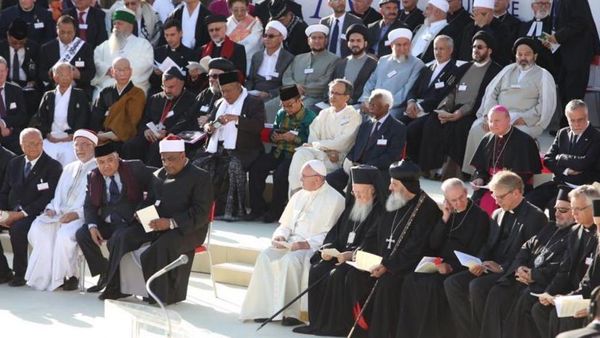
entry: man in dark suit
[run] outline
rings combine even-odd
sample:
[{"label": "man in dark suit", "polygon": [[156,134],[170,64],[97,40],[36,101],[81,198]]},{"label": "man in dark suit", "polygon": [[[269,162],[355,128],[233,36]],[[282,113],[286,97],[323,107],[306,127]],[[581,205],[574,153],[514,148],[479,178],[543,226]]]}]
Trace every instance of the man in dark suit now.
[{"label": "man in dark suit", "polygon": [[[295,3],[289,0],[271,0],[270,3],[269,12],[272,20],[276,20],[282,23],[286,28],[288,33],[287,37],[284,41],[284,48],[294,55],[305,53],[310,51],[306,37],[305,31],[308,26],[302,18],[302,15],[298,15],[294,10]],[[265,4],[267,1],[263,1]]]},{"label": "man in dark suit", "polygon": [[371,93],[368,103],[370,118],[366,119],[359,127],[355,143],[348,153],[344,162],[343,167],[332,172],[326,176],[326,180],[330,185],[341,193],[343,193],[343,189],[349,184],[349,176],[350,168],[357,165],[365,164],[377,167],[385,183],[389,180],[388,170],[391,164],[403,158],[403,150],[405,146],[407,133],[405,125],[390,115],[389,110],[393,105],[393,96],[389,91],[382,89],[376,89]]},{"label": "man in dark suit", "polygon": [[369,53],[375,54],[378,58],[391,53],[391,47],[386,45],[386,41],[388,41],[388,33],[398,28],[405,28],[410,29],[409,27],[398,19],[399,4],[398,0],[383,0],[379,2],[380,12],[382,16],[382,19],[373,23],[368,26],[368,31],[369,37],[368,41],[369,45]]},{"label": "man in dark suit", "polygon": [[208,56],[212,58],[221,57],[228,59],[237,67],[241,74],[245,76],[247,68],[246,62],[246,52],[244,46],[233,41],[226,35],[227,29],[227,18],[219,15],[210,15],[205,20],[210,37],[210,41],[202,46],[200,54],[201,54],[201,58]]},{"label": "man in dark suit", "polygon": [[108,261],[103,256],[100,250],[101,244],[110,237],[118,229],[127,227],[136,222],[133,215],[142,205],[144,198],[144,192],[149,192],[151,188],[152,176],[152,169],[147,167],[140,160],[125,161],[120,159],[112,143],[108,143],[102,146],[96,147],[95,156],[98,167],[90,172],[87,177],[87,191],[84,206],[85,223],[76,233],[76,240],[84,255],[89,267],[92,276],[100,275],[97,285],[88,289],[88,292],[100,292],[107,284]]},{"label": "man in dark suit", "polygon": [[[62,171],[61,165],[43,152],[42,136],[39,130],[32,128],[25,128],[20,135],[20,143],[24,154],[10,160],[0,192],[0,209],[8,215],[7,219],[1,222],[2,226],[9,228],[10,238],[14,256],[13,261],[14,276],[8,267],[6,257],[2,254],[0,258],[0,281],[5,282],[10,281],[9,286],[21,286],[26,284],[24,277],[27,266],[27,254],[28,242],[27,235],[32,222],[44,209],[54,195],[55,189]],[[4,252],[0,245],[0,252]]]},{"label": "man in dark suit", "polygon": [[449,36],[441,35],[434,40],[435,52],[435,61],[428,67],[423,67],[420,72],[419,76],[415,83],[407,95],[406,108],[406,112],[399,120],[408,126],[407,137],[407,154],[413,161],[418,162],[419,156],[420,143],[422,138],[423,126],[428,118],[428,114],[433,113],[441,101],[449,92],[456,82],[456,65],[455,60],[451,58],[453,53],[452,40]]},{"label": "man in dark suit", "polygon": [[153,231],[147,233],[139,223],[116,230],[109,240],[110,256],[108,282],[105,292],[100,295],[99,299],[115,299],[125,295],[121,293],[120,284],[121,278],[127,278],[127,272],[120,273],[120,263],[123,255],[137,249],[145,243],[151,242],[149,247],[142,252],[140,259],[145,282],[155,273],[183,254],[190,258],[186,265],[170,272],[153,283],[153,290],[159,299],[169,304],[185,300],[195,249],[204,243],[208,230],[213,195],[211,187],[209,173],[193,165],[185,156],[185,142],[176,136],[170,136],[160,141],[160,150],[163,167],[154,172],[153,179],[154,202],[159,218],[151,221],[148,225]]},{"label": "man in dark suit", "polygon": [[20,87],[7,81],[8,67],[7,62],[4,58],[0,56],[0,143],[12,152],[21,154],[21,150],[18,136],[22,129],[26,127],[29,120],[25,108],[25,104],[22,91]]},{"label": "man in dark suit", "polygon": [[264,28],[270,20],[277,19],[272,16],[271,6],[279,7],[280,3],[285,2],[287,8],[296,16],[303,20],[302,5],[297,3],[292,0],[265,0],[255,5],[254,14],[259,18]]},{"label": "man in dark suit", "polygon": [[419,25],[423,24],[425,18],[422,10],[417,7],[418,0],[402,0],[403,7],[398,16],[398,20],[407,26],[413,32]]},{"label": "man in dark suit", "polygon": [[377,21],[382,19],[381,14],[376,11],[372,6],[373,0],[352,0],[350,5],[351,9],[349,13],[361,19],[364,25],[367,26]]},{"label": "man in dark suit", "polygon": [[75,0],[75,7],[70,8],[65,10],[63,13],[69,15],[77,21],[77,36],[81,39],[85,41],[94,49],[103,42],[108,39],[108,33],[106,29],[105,14],[103,10],[99,8],[91,6],[93,0]]},{"label": "man in dark suit", "polygon": [[74,67],[70,64],[65,62],[59,62],[53,66],[52,72],[54,81],[57,83],[57,88],[49,91],[45,93],[40,104],[39,112],[40,130],[45,138],[44,143],[44,149],[47,154],[58,161],[64,166],[76,160],[73,150],[72,141],[73,134],[76,130],[87,128],[90,117],[89,97],[83,90],[72,87]]},{"label": "man in dark suit", "polygon": [[[364,86],[371,75],[375,70],[377,66],[377,60],[366,52],[368,45],[368,31],[366,27],[361,24],[356,24],[349,27],[346,32],[347,42],[347,47],[351,53],[350,55],[336,63],[333,75],[333,79],[342,78],[348,80],[353,84],[353,92],[349,104],[353,105],[357,103],[363,92]],[[357,72],[355,67],[360,67]]]},{"label": "man in dark suit", "polygon": [[35,2],[34,0],[19,0],[18,4],[5,9],[0,14],[3,20],[0,20],[0,36],[5,36],[11,24],[15,19],[19,18],[27,24],[27,34],[30,40],[34,41],[38,44],[42,44],[51,40],[56,37],[55,25],[51,15],[47,7],[43,7]]},{"label": "man in dark suit", "polygon": [[598,172],[600,168],[600,132],[590,125],[587,106],[584,101],[576,99],[566,104],[565,113],[569,126],[561,129],[557,134],[552,145],[544,157],[544,163],[553,173],[553,180],[538,186],[526,196],[529,201],[543,210],[547,208],[552,209],[553,198],[559,189],[559,185],[578,186],[585,184],[590,184],[600,179]]},{"label": "man in dark suit", "polygon": [[160,166],[160,155],[158,149],[159,141],[169,134],[177,134],[182,131],[186,130],[190,130],[190,126],[195,122],[188,119],[189,115],[187,112],[194,105],[194,95],[184,88],[185,77],[180,70],[173,66],[163,74],[162,78],[163,86],[163,91],[154,95],[147,100],[144,114],[138,128],[138,134],[122,145],[121,152],[124,158],[129,159],[141,159],[148,165],[157,167]]},{"label": "man in dark suit", "polygon": [[[198,0],[189,0],[183,1],[183,5],[176,8],[169,16],[169,17],[177,20],[182,23],[182,31],[184,32],[182,42],[185,46],[191,49],[196,50],[210,41],[209,33],[205,19],[212,13]],[[186,10],[186,14],[191,16],[194,12],[198,13],[196,21],[191,23],[187,26],[183,26],[183,14]],[[161,39],[161,44],[165,43],[164,39]]]},{"label": "man in dark suit", "polygon": [[456,60],[457,56],[458,50],[461,45],[462,35],[462,29],[473,22],[471,18],[471,14],[464,9],[463,5],[462,0],[448,0],[449,8],[447,15],[447,19],[448,25],[452,30],[459,33],[453,38],[455,47],[453,56]]},{"label": "man in dark suit", "polygon": [[93,56],[93,47],[81,39],[75,37],[76,28],[76,23],[74,19],[67,15],[63,15],[58,20],[56,26],[57,27],[58,39],[50,41],[41,46],[41,53],[44,57],[40,58],[39,69],[39,78],[43,83],[43,89],[47,91],[53,89],[55,85],[51,71],[52,66],[59,61],[67,62],[74,66],[73,75],[77,88],[84,90],[90,99],[92,95],[92,88],[90,83],[95,74],[95,66]]},{"label": "man in dark suit", "polygon": [[321,18],[320,23],[323,24],[329,28],[328,43],[328,50],[339,57],[344,58],[350,54],[350,51],[347,45],[347,37],[345,33],[351,25],[357,24],[364,25],[361,19],[345,11],[346,5],[346,0],[329,0],[328,5],[334,11],[331,15]]}]

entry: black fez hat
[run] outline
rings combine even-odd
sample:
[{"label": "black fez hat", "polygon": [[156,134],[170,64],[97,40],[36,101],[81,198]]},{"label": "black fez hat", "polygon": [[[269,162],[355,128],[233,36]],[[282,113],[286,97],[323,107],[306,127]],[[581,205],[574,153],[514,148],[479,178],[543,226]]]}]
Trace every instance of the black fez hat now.
[{"label": "black fez hat", "polygon": [[211,69],[218,69],[224,71],[224,72],[235,71],[236,69],[235,65],[229,60],[221,57],[217,57],[219,58],[212,58],[208,64],[208,68]]},{"label": "black fez hat", "polygon": [[238,73],[237,71],[230,71],[232,72],[227,72],[220,74],[219,75],[219,84],[222,86],[230,83],[239,82]]},{"label": "black fez hat", "polygon": [[19,17],[15,18],[9,27],[8,32],[10,36],[18,40],[22,40],[26,38],[28,34],[28,29],[27,24],[24,20]]},{"label": "black fez hat", "polygon": [[103,145],[95,147],[95,158],[100,157],[108,155],[114,152],[116,152],[116,149],[112,141],[107,143]]},{"label": "black fez hat", "polygon": [[227,22],[227,18],[225,16],[219,15],[210,15],[205,18],[205,23],[208,27],[209,24],[220,22],[226,23]]},{"label": "black fez hat", "polygon": [[362,34],[365,40],[368,38],[368,31],[367,27],[362,24],[351,24],[353,25],[349,26],[346,32],[346,39],[349,39],[351,34],[356,33]]},{"label": "black fez hat", "polygon": [[401,181],[404,186],[411,192],[416,194],[420,190],[420,186],[419,181],[421,170],[418,165],[410,160],[406,159],[391,164],[389,170],[390,177],[395,179]]},{"label": "black fez hat", "polygon": [[357,166],[352,167],[351,170],[352,183],[359,184],[365,184],[376,185],[379,176],[379,172],[378,168],[371,165],[362,164]]},{"label": "black fez hat", "polygon": [[568,195],[569,193],[572,189],[568,187],[563,185],[559,185],[559,188],[556,199],[562,201],[570,202],[569,196]]},{"label": "black fez hat", "polygon": [[178,67],[174,66],[172,66],[164,73],[163,74],[163,78],[171,79],[172,78],[176,78],[185,82],[186,78],[185,76]]},{"label": "black fez hat", "polygon": [[496,49],[496,40],[494,36],[493,36],[489,33],[485,31],[481,30],[482,31],[479,31],[473,36],[472,41],[473,42],[476,40],[481,40],[485,42],[488,48],[492,49],[494,52]]},{"label": "black fez hat", "polygon": [[520,37],[522,38],[517,39],[513,45],[513,49],[512,50],[514,56],[519,45],[524,44],[528,46],[533,50],[534,54],[538,54],[538,42],[535,40],[529,37]]},{"label": "black fez hat", "polygon": [[[287,4],[287,0],[271,0],[269,10],[270,17],[273,21],[274,20],[278,19],[284,15],[288,12]],[[265,0],[268,1],[270,0]]]},{"label": "black fez hat", "polygon": [[300,96],[297,86],[294,84],[295,85],[281,86],[279,90],[280,96],[280,100],[283,101],[289,100]]}]

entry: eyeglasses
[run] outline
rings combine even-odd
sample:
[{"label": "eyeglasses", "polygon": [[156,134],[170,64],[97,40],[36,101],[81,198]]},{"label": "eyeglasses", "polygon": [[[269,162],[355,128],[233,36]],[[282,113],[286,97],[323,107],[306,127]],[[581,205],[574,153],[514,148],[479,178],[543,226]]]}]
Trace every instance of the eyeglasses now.
[{"label": "eyeglasses", "polygon": [[273,39],[282,35],[278,34],[266,34],[266,33],[261,36],[264,38]]},{"label": "eyeglasses", "polygon": [[581,212],[592,206],[591,204],[583,207],[573,207],[570,209],[576,212]]},{"label": "eyeglasses", "polygon": [[497,195],[495,192],[492,192],[492,197],[496,200],[501,200],[508,196],[508,195],[514,191],[515,190],[509,190],[509,191],[501,195]]},{"label": "eyeglasses", "polygon": [[571,208],[561,207],[559,208],[555,208],[556,211],[562,214],[563,214],[567,213],[571,211]]}]

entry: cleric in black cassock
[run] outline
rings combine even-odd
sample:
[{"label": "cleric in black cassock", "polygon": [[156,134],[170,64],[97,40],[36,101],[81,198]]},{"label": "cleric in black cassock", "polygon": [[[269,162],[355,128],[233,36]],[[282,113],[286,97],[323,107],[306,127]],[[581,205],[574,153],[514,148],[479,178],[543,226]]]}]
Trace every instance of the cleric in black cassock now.
[{"label": "cleric in black cassock", "polygon": [[568,196],[566,190],[560,190],[555,205],[555,212],[556,222],[549,224],[523,245],[511,266],[490,291],[483,315],[482,329],[480,337],[490,338],[499,337],[510,338],[514,337],[527,338],[535,338],[539,335],[531,314],[531,308],[539,299],[530,293],[543,293],[557,272],[567,245],[567,238],[575,222],[572,215]]},{"label": "cleric in black cassock", "polygon": [[471,266],[468,271],[460,272],[444,280],[444,286],[457,332],[457,336],[462,338],[477,337],[481,329],[481,321],[489,291],[510,266],[523,244],[547,224],[547,219],[543,212],[528,202],[523,197],[524,184],[520,177],[515,173],[508,171],[500,171],[494,175],[489,184],[494,199],[500,206],[492,215],[493,222],[487,242],[479,255],[484,264],[476,264]]},{"label": "cleric in black cassock", "polygon": [[370,165],[360,165],[351,168],[352,181],[352,194],[347,195],[346,208],[334,226],[328,233],[324,241],[323,247],[337,249],[341,254],[336,257],[329,256],[318,251],[312,256],[308,282],[310,286],[321,278],[326,278],[308,292],[308,311],[310,325],[295,328],[293,332],[333,336],[346,336],[353,323],[351,298],[345,282],[348,271],[354,269],[349,265],[343,263],[352,259],[353,252],[364,239],[366,234],[384,210],[383,204],[385,200],[387,190],[378,168]]},{"label": "cleric in black cassock", "polygon": [[422,273],[414,272],[407,275],[404,280],[402,287],[400,313],[396,337],[427,338],[447,338],[455,337],[455,332],[443,285],[444,280],[451,274],[465,270],[456,257],[454,250],[460,251],[472,255],[477,255],[487,239],[490,226],[490,220],[488,215],[468,198],[468,192],[463,182],[455,177],[443,182],[441,186],[445,198],[442,217],[435,226],[429,239],[430,255],[441,258],[441,262],[436,263],[438,272],[432,273]]},{"label": "cleric in black cassock", "polygon": [[145,280],[183,254],[188,256],[189,262],[185,265],[169,272],[155,280],[152,285],[152,289],[159,299],[169,304],[185,300],[187,292],[187,286],[196,247],[203,243],[207,234],[212,198],[210,179],[207,172],[194,166],[185,156],[185,142],[176,136],[168,136],[160,142],[159,147],[163,167],[156,171],[153,187],[154,203],[160,218],[153,220],[149,224],[153,231],[147,233],[139,223],[115,232],[109,241],[110,256],[108,284],[100,299],[113,299],[128,296],[120,293],[120,282],[119,265],[124,254],[137,249],[144,243],[151,242],[150,246],[141,255],[141,264]]},{"label": "cleric in black cassock", "polygon": [[368,325],[368,336],[374,338],[395,337],[400,301],[400,290],[405,275],[414,269],[427,250],[429,236],[441,213],[436,203],[421,189],[419,184],[420,168],[408,159],[391,164],[389,171],[391,179],[390,188],[391,193],[386,203],[386,211],[369,231],[359,249],[382,256],[382,262],[371,269],[371,274],[353,269],[348,272],[347,283],[355,317],[368,296],[370,290],[374,287],[372,298],[365,310],[366,323],[361,319],[357,328],[359,334],[365,334],[364,330]]}]

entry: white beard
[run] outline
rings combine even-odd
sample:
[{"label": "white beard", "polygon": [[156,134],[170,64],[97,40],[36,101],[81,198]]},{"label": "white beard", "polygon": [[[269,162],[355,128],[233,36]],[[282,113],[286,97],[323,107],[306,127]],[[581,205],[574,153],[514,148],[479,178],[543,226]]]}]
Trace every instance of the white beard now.
[{"label": "white beard", "polygon": [[398,61],[400,63],[405,63],[408,58],[408,56],[406,55],[396,56],[392,54],[394,59]]},{"label": "white beard", "polygon": [[401,208],[406,205],[408,201],[407,200],[404,196],[399,193],[395,192],[392,192],[388,198],[386,202],[386,210],[389,212],[397,210]]},{"label": "white beard", "polygon": [[545,18],[550,15],[550,11],[545,10],[541,10],[536,13],[534,13],[534,16],[536,20],[541,20]]},{"label": "white beard", "polygon": [[123,49],[125,47],[129,34],[121,33],[113,29],[113,30],[108,40],[109,48],[112,54],[116,53]]},{"label": "white beard", "polygon": [[371,201],[367,203],[363,203],[355,202],[349,215],[349,219],[356,222],[363,222],[369,215],[372,210],[373,206],[373,201]]}]

